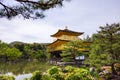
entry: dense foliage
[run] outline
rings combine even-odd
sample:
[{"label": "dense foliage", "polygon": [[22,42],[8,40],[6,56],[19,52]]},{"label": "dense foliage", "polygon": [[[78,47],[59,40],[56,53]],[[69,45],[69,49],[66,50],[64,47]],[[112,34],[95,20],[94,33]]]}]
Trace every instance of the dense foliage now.
[{"label": "dense foliage", "polygon": [[24,59],[29,60],[27,59],[32,60],[32,59],[45,60],[47,58],[46,51],[46,45],[48,44],[41,44],[35,43],[31,44],[19,42],[13,42],[9,44],[5,43],[1,41],[0,44],[0,59],[3,60],[9,61],[13,60]]},{"label": "dense foliage", "polygon": [[88,63],[92,66],[99,67],[106,65],[111,65],[112,72],[113,74],[117,74],[115,70],[114,65],[116,62],[120,63],[120,25],[119,23],[117,24],[112,24],[110,25],[106,24],[106,26],[101,26],[100,29],[97,33],[92,35],[92,39],[93,43],[91,47],[91,49],[89,57],[86,61]]},{"label": "dense foliage", "polygon": [[15,80],[14,76],[4,75],[0,75],[0,80]]},{"label": "dense foliage", "polygon": [[69,61],[74,61],[77,59],[74,59],[78,56],[82,56],[85,55],[83,56],[87,55],[87,53],[89,50],[90,45],[86,44],[88,45],[84,44],[84,41],[78,40],[79,41],[74,41],[68,42],[65,46],[64,44],[64,48],[61,55],[62,57],[62,61],[68,62]]},{"label": "dense foliage", "polygon": [[[5,17],[9,19],[10,19],[16,16],[21,16],[27,19],[31,18],[35,19],[39,18],[43,18],[45,15],[44,16],[43,11],[53,8],[58,7],[56,6],[60,6],[60,8],[63,4],[64,3],[62,2],[66,0],[14,0],[10,3],[12,5],[8,5],[8,3],[3,0],[0,0],[0,17]],[[14,4],[11,3],[16,3]]]},{"label": "dense foliage", "polygon": [[3,60],[15,60],[19,58],[20,56],[21,58],[22,53],[17,49],[13,47],[11,49],[8,44],[5,43],[0,41],[0,59]]},{"label": "dense foliage", "polygon": [[63,71],[61,68],[60,68],[56,66],[54,66],[51,68],[47,70],[49,71],[42,73],[39,71],[35,71],[33,74],[33,75],[30,80],[94,80],[95,78],[95,76],[92,76],[90,72],[88,70],[81,68],[77,68],[69,66],[65,67]]}]

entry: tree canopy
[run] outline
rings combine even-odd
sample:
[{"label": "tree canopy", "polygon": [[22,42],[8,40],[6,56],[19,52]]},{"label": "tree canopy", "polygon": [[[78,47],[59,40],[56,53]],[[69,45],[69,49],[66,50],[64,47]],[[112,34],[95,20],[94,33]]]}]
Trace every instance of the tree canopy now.
[{"label": "tree canopy", "polygon": [[15,3],[16,1],[16,5],[13,5],[11,6],[7,4],[6,3],[4,0],[0,0],[0,18],[5,17],[9,19],[13,18],[14,17],[20,15],[18,16],[22,16],[26,19],[32,18],[35,19],[42,18],[46,16],[44,15],[43,11],[53,8],[60,6],[60,7],[63,6],[63,1],[70,1],[68,0],[14,0]]},{"label": "tree canopy", "polygon": [[3,60],[3,59],[8,60],[15,60],[19,58],[19,56],[20,58],[22,54],[18,49],[9,47],[9,45],[5,43],[0,41],[0,59]]},{"label": "tree canopy", "polygon": [[89,62],[93,67],[93,65],[95,66],[99,65],[100,66],[107,65],[111,65],[112,71],[113,74],[117,74],[115,72],[114,65],[117,61],[118,62],[120,63],[120,26],[119,22],[118,24],[113,23],[115,24],[108,25],[110,24],[106,24],[105,26],[101,26],[99,31],[95,34],[92,35],[92,38],[93,44],[92,44],[90,53],[91,53],[89,56],[88,61],[85,62]]},{"label": "tree canopy", "polygon": [[[64,48],[61,55],[62,57],[62,61],[73,61],[77,60],[75,59],[76,57],[86,55],[87,57],[87,53],[89,50],[89,46],[91,45],[86,45],[85,46],[84,41],[79,40],[77,41],[71,41],[64,45]],[[86,51],[87,51],[87,52],[86,53]]]},{"label": "tree canopy", "polygon": [[30,59],[28,60],[32,59],[31,60],[35,59],[45,61],[46,57],[47,58],[46,52],[46,48],[47,42],[46,44],[44,43],[35,43],[31,44],[20,42],[18,42],[16,41],[9,44],[8,44],[4,42],[0,41],[0,60],[3,61],[11,61],[12,59],[12,61],[24,59],[22,60],[26,60]]}]

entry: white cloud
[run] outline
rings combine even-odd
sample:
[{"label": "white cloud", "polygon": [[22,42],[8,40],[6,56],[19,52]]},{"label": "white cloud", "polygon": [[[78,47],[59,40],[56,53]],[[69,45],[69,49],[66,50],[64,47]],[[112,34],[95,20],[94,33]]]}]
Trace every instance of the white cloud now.
[{"label": "white cloud", "polygon": [[38,43],[43,42],[51,42],[52,37],[51,39],[50,36],[50,35],[54,33],[57,29],[58,28],[51,25],[45,24],[47,22],[41,21],[26,20],[16,19],[11,21],[11,22],[5,19],[3,19],[1,20],[3,25],[0,26],[0,35],[1,33],[0,37],[2,40],[7,42],[16,41],[32,42],[40,42]]},{"label": "white cloud", "polygon": [[52,42],[53,38],[52,38],[49,36],[57,32],[58,29],[64,29],[65,26],[68,26],[68,30],[69,29],[85,33],[85,35],[91,35],[96,32],[99,28],[99,26],[103,26],[107,23],[111,24],[112,23],[117,22],[115,23],[120,22],[120,11],[119,7],[120,7],[119,3],[120,1],[116,0],[99,0],[101,1],[95,0],[71,0],[71,2],[66,2],[64,3],[64,7],[61,8],[51,9],[44,13],[48,16],[45,17],[45,19],[35,20],[25,20],[16,18],[9,21],[10,20],[4,19],[0,19],[0,39],[7,42],[17,41],[30,42],[40,42],[38,43],[47,42]]}]

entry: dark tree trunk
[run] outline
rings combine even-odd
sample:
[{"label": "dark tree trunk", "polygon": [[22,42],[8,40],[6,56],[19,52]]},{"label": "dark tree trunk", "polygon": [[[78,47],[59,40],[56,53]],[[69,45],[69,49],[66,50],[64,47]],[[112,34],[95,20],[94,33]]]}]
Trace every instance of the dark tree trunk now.
[{"label": "dark tree trunk", "polygon": [[111,66],[112,73],[113,75],[117,75],[117,73],[114,67],[114,64],[116,63],[112,63]]}]

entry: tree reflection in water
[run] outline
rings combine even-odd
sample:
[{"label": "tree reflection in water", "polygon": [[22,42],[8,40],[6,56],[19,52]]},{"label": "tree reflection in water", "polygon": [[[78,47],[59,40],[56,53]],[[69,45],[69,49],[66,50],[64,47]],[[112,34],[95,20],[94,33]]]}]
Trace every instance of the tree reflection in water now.
[{"label": "tree reflection in water", "polygon": [[34,62],[22,61],[23,62],[13,63],[5,63],[1,62],[0,65],[0,74],[6,74],[10,73],[18,77],[15,77],[18,79],[15,80],[20,80],[18,78],[20,78],[21,75],[21,78],[26,76],[27,77],[31,76],[31,73],[35,71],[35,70],[39,70],[43,72],[44,71],[45,71],[53,65],[51,65],[45,62],[41,62],[35,61]]}]

